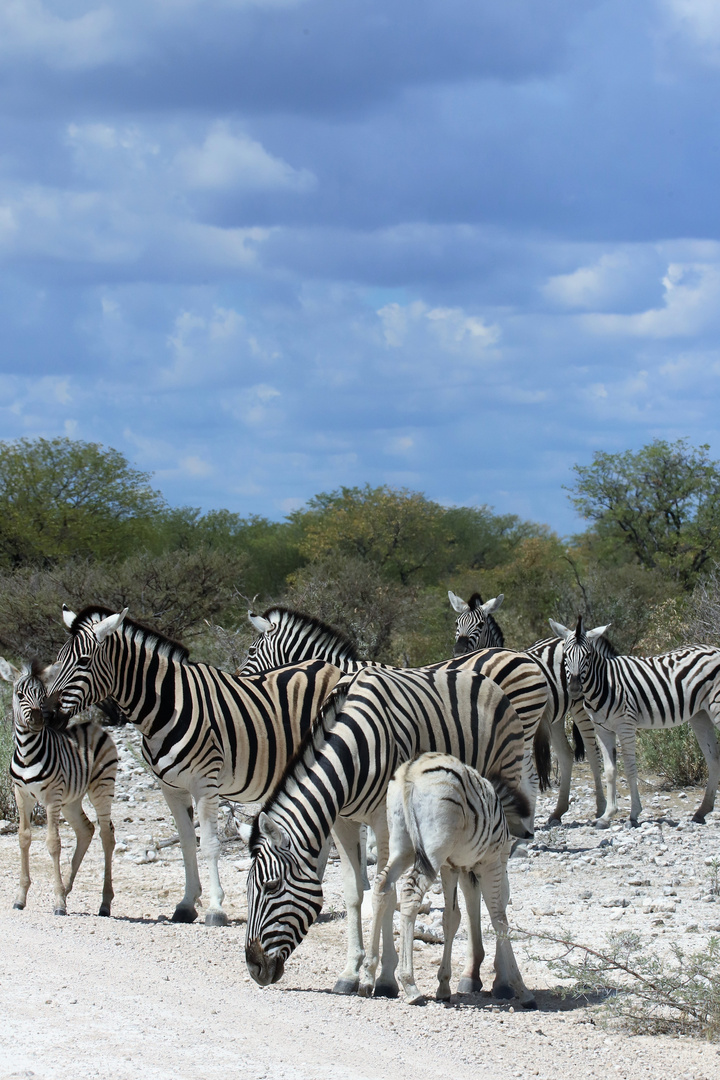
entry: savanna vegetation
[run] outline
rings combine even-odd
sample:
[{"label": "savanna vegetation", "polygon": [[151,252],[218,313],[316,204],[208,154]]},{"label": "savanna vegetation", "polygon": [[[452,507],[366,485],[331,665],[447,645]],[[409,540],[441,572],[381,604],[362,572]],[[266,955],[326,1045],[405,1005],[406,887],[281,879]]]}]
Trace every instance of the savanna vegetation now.
[{"label": "savanna vegetation", "polygon": [[[33,656],[52,659],[65,637],[60,615],[62,602],[76,610],[92,600],[117,609],[128,605],[131,615],[188,644],[194,657],[234,669],[249,643],[248,606],[261,610],[274,601],[297,607],[338,626],[356,640],[362,656],[403,665],[419,665],[448,657],[453,643],[454,615],[447,601],[448,588],[465,597],[478,590],[486,599],[503,591],[506,601],[499,617],[509,648],[521,648],[548,634],[549,616],[571,626],[580,612],[590,626],[612,623],[611,637],[619,651],[649,655],[689,640],[720,643],[720,464],[709,459],[709,447],[657,440],[637,452],[597,453],[589,466],[576,466],[568,495],[589,527],[570,539],[557,536],[547,525],[495,513],[491,507],[443,507],[418,492],[384,487],[343,488],[318,495],[281,522],[219,510],[204,513],[192,507],[171,508],[146,473],[136,470],[117,450],[59,437],[0,444],[0,650],[16,661]],[[680,780],[701,776],[702,761],[685,730],[665,735],[680,742],[675,758],[683,758]],[[669,757],[653,733],[650,764],[663,768]]]}]

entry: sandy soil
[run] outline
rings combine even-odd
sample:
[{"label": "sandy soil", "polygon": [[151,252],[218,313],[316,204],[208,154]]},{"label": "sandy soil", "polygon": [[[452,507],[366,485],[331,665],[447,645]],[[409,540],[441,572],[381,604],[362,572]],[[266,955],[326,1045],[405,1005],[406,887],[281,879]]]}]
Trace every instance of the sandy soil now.
[{"label": "sandy soil", "polygon": [[[139,1077],[163,1080],[247,1078],[277,1080],[321,1080],[330,1076],[353,1080],[404,1075],[423,1080],[446,1075],[469,1080],[559,1076],[717,1080],[720,1075],[720,1047],[686,1038],[631,1036],[603,1025],[597,1004],[563,999],[552,990],[558,980],[519,946],[515,949],[527,985],[536,990],[537,1012],[515,1011],[511,1003],[494,1003],[489,993],[453,998],[449,1006],[337,997],[328,992],[344,962],[344,923],[337,863],[329,865],[324,915],[289,962],[282,982],[262,990],[248,978],[243,960],[246,852],[238,840],[225,844],[221,869],[231,926],[223,929],[175,925],[167,921],[182,890],[182,866],[178,847],[156,848],[175,831],[162,797],[140,761],[135,731],[118,733],[122,764],[114,819],[119,843],[115,861],[115,899],[112,919],[98,919],[102,849],[95,838],[69,900],[67,918],[54,917],[44,830],[36,828],[31,853],[32,885],[25,912],[11,909],[19,863],[16,835],[0,835],[0,1078],[128,1080]],[[646,826],[599,833],[588,826],[592,806],[588,776],[582,769],[567,827],[539,831],[529,858],[511,860],[512,924],[533,929],[569,932],[580,940],[599,945],[613,928],[636,928],[660,952],[676,941],[698,950],[713,932],[720,932],[720,904],[711,893],[713,856],[720,855],[720,814],[713,814],[705,828],[688,824],[700,793],[644,794]],[[441,945],[417,942],[417,984],[432,995]],[[439,927],[441,896],[431,895],[431,911],[423,919],[424,934],[432,939]],[[553,796],[541,800],[538,821],[545,821]],[[462,968],[462,930],[455,948],[457,973]],[[64,828],[64,853],[69,856],[71,834]],[[493,983],[489,961],[485,981]]]}]

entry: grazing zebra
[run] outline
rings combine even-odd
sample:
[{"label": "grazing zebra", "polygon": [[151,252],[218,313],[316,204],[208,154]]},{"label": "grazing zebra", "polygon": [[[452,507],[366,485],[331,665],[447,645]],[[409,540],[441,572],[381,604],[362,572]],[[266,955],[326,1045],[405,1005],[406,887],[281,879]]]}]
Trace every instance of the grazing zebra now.
[{"label": "grazing zebra", "polygon": [[210,901],[205,920],[207,925],[224,925],[228,920],[222,908],[224,895],[218,875],[219,841],[217,831],[219,797],[242,802],[262,801],[272,789],[321,705],[342,675],[338,668],[320,661],[283,668],[265,675],[240,679],[208,665],[190,662],[185,647],[138,623],[102,607],[88,606],[76,616],[65,609],[64,618],[71,635],[59,653],[45,709],[49,722],[61,724],[81,710],[110,695],[143,735],[143,754],[158,779],[177,826],[185,868],[185,894],[175,910],[173,921],[192,922],[197,916],[196,904],[201,894],[193,819],[193,799],[199,817],[201,849],[209,865]]},{"label": "grazing zebra", "polygon": [[708,781],[702,802],[692,820],[702,823],[713,808],[720,774],[720,749],[715,731],[720,728],[720,649],[699,645],[688,645],[657,656],[642,658],[618,656],[604,636],[607,626],[584,631],[581,615],[574,631],[551,620],[551,627],[564,643],[564,664],[571,694],[583,696],[585,707],[593,720],[605,760],[608,805],[605,813],[596,824],[606,827],[617,812],[616,769],[616,736],[619,740],[631,796],[630,822],[636,826],[642,807],[638,791],[635,744],[637,728],[663,729],[688,722],[696,735],[708,767]]},{"label": "grazing zebra", "polygon": [[[29,853],[31,842],[31,813],[36,802],[40,802],[47,812],[47,847],[53,863],[55,915],[66,915],[66,900],[94,833],[94,826],[83,811],[82,801],[86,792],[97,814],[104,854],[104,876],[100,916],[109,916],[113,897],[112,862],[115,840],[111,811],[118,761],[117,749],[113,740],[98,724],[90,721],[78,722],[62,734],[47,728],[41,712],[47,692],[42,677],[46,672],[36,663],[19,670],[0,656],[0,677],[13,684],[14,751],[10,768],[19,815],[19,841],[21,857],[20,883],[13,907],[24,909],[30,884]],[[61,846],[59,823],[61,811],[75,832],[76,844],[67,883],[63,882],[60,866]]]},{"label": "grazing zebra", "polygon": [[[332,828],[340,852],[357,842],[357,821],[371,825],[377,837],[379,866],[386,865],[388,852],[387,787],[398,765],[428,750],[442,750],[505,782],[510,789],[527,788],[524,772],[525,745],[523,726],[507,697],[493,681],[476,672],[440,667],[422,670],[365,668],[336,688],[282,779],[254,822],[250,843],[252,861],[248,879],[248,925],[245,956],[252,977],[263,986],[280,979],[286,959],[305,935],[323,905],[317,859]],[[362,928],[359,916],[362,888],[360,873],[343,875],[349,934],[348,964],[335,986],[336,992],[367,992],[372,988],[358,982],[363,961]],[[383,960],[375,994],[394,997],[398,993],[394,972],[397,962],[393,941],[391,903],[382,922]]]},{"label": "grazing zebra", "polygon": [[[284,664],[296,663],[314,656],[338,665],[348,674],[370,667],[401,673],[408,670],[356,659],[353,646],[343,634],[309,615],[281,607],[271,607],[260,616],[248,611],[250,622],[260,633],[253,641],[246,660],[235,674],[246,675],[266,671]],[[487,649],[480,653],[427,666],[416,670],[467,669],[479,672],[495,681],[509,698],[524,726],[526,741],[526,767],[530,788],[533,815],[538,783],[542,789],[549,784],[550,763],[548,737],[545,731],[538,732],[540,721],[547,704],[548,689],[545,677],[534,659],[524,654],[501,649]]]},{"label": "grazing zebra", "polygon": [[[593,725],[582,707],[582,701],[573,699],[568,690],[563,659],[563,642],[560,637],[538,640],[525,651],[541,668],[546,678],[549,691],[547,707],[541,722],[549,733],[550,741],[558,760],[560,771],[560,781],[557,803],[549,818],[549,824],[560,823],[568,809],[573,765],[573,753],[565,733],[565,717],[569,712],[573,722],[576,744],[575,760],[581,760],[586,750],[594,781],[596,800],[596,812],[598,819],[604,813],[606,806],[603,784],[601,761]],[[474,593],[467,602],[448,590],[449,601],[457,614],[454,656],[458,656],[481,649],[492,647],[504,648],[504,635],[493,614],[502,604],[505,595],[500,594],[495,598],[484,603],[479,593]]]},{"label": "grazing zebra", "polygon": [[402,873],[412,867],[401,888],[400,964],[398,973],[409,1004],[423,1001],[414,979],[413,950],[415,920],[426,893],[440,870],[444,895],[443,931],[444,951],[438,974],[437,1000],[447,1000],[451,997],[452,945],[461,919],[457,899],[458,876],[465,897],[473,965],[461,976],[458,992],[472,992],[481,988],[479,968],[484,955],[479,932],[480,907],[478,889],[486,903],[496,935],[494,996],[506,999],[518,996],[525,1008],[535,1008],[535,999],[523,983],[510,942],[506,909],[510,893],[507,872],[511,834],[523,835],[522,819],[530,809],[522,794],[445,754],[427,753],[400,766],[388,787],[389,861],[375,881],[372,956],[366,967],[367,981],[373,983],[380,937],[377,932],[390,891]]}]

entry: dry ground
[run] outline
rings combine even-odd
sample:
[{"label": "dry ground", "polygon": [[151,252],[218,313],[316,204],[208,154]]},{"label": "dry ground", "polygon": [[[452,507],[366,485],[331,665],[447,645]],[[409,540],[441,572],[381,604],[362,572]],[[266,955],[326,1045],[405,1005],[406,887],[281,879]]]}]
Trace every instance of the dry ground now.
[{"label": "dry ground", "polygon": [[[102,852],[95,838],[69,901],[67,918],[54,917],[44,830],[36,828],[30,862],[34,881],[24,913],[11,909],[19,861],[16,835],[0,836],[0,1080],[27,1076],[40,1080],[223,1079],[319,1080],[339,1076],[346,1080],[401,1076],[429,1078],[608,1077],[672,1080],[720,1077],[720,1048],[685,1038],[631,1036],[601,1024],[597,1004],[562,999],[551,990],[557,980],[518,946],[517,955],[526,983],[537,992],[538,1012],[522,1012],[483,993],[415,1008],[402,1002],[337,997],[328,992],[344,960],[342,903],[336,863],[328,867],[325,913],[289,963],[281,983],[263,990],[248,979],[243,958],[246,854],[239,841],[226,844],[221,869],[231,925],[224,929],[175,925],[167,921],[182,890],[182,864],[177,846],[158,850],[156,844],[174,833],[171,817],[153,781],[140,762],[135,731],[123,730],[118,736],[123,762],[114,817],[119,843],[115,861],[115,900],[112,919],[98,919]],[[512,924],[568,933],[585,942],[599,945],[613,928],[636,928],[654,949],[664,950],[674,939],[695,950],[720,926],[720,905],[711,893],[714,855],[720,855],[720,815],[714,814],[705,828],[687,824],[700,793],[644,793],[646,826],[600,833],[587,826],[592,806],[586,773],[582,770],[566,828],[539,831],[530,858],[511,860]],[[441,946],[417,943],[418,984],[431,995]],[[438,927],[440,897],[435,895],[423,929],[430,938]],[[542,799],[537,820],[545,821],[552,799]],[[462,964],[463,940],[456,945],[457,972]],[[65,828],[63,840],[67,854],[71,840]]]}]

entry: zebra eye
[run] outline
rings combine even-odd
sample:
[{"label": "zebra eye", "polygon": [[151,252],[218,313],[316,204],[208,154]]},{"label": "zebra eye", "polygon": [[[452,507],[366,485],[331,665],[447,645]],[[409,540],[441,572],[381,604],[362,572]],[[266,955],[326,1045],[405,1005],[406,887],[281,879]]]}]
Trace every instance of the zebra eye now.
[{"label": "zebra eye", "polygon": [[273,895],[280,891],[281,881],[278,877],[277,879],[271,879],[263,883],[262,890],[267,893]]},{"label": "zebra eye", "polygon": [[91,655],[83,654],[77,658],[77,667],[85,669],[89,667],[91,663]]}]

